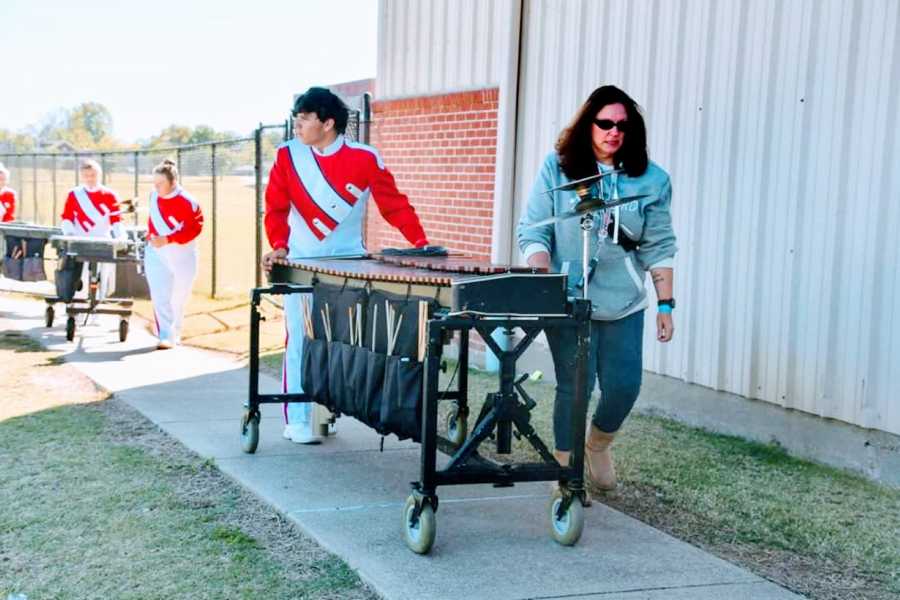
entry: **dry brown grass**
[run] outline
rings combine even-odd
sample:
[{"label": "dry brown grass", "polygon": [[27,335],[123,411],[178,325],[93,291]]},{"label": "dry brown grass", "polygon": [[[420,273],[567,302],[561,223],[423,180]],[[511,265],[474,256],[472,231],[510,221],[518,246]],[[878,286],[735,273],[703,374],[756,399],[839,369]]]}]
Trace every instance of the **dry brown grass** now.
[{"label": "dry brown grass", "polygon": [[[16,593],[32,598],[203,599],[238,598],[303,598],[327,600],[366,600],[376,598],[348,566],[306,537],[286,519],[223,475],[213,464],[194,455],[132,409],[114,400],[96,401],[103,397],[74,369],[23,336],[5,334],[0,339],[0,373],[15,392],[33,401],[27,414],[0,420],[0,599]],[[59,402],[60,384],[69,386],[63,402]]]}]

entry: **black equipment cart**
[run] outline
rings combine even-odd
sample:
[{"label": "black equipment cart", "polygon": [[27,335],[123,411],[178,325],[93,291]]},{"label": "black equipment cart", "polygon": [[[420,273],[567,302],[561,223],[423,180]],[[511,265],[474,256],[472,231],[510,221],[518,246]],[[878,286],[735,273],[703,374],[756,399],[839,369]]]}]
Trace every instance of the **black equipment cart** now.
[{"label": "black equipment cart", "polygon": [[[132,313],[133,300],[129,298],[107,297],[101,294],[102,265],[129,264],[142,273],[145,230],[136,228],[129,228],[126,239],[112,239],[57,235],[50,238],[50,243],[56,248],[58,257],[55,278],[57,296],[45,298],[47,305],[45,316],[47,327],[52,327],[55,317],[54,305],[59,302],[66,303],[66,340],[74,340],[77,325],[76,318],[80,315],[85,315],[85,323],[91,315],[107,314],[119,317],[118,333],[120,342],[126,341],[129,330],[129,320]],[[82,275],[86,264],[89,271],[87,297],[75,297],[83,284]]]},{"label": "black equipment cart", "polygon": [[[438,485],[487,484],[504,487],[527,481],[559,481],[548,508],[551,536],[562,545],[575,545],[582,532],[586,499],[583,478],[583,451],[587,405],[586,374],[590,327],[590,301],[567,299],[565,276],[450,257],[429,258],[393,256],[374,259],[307,259],[276,264],[270,276],[271,285],[251,290],[250,389],[241,423],[242,450],[253,454],[259,441],[260,404],[290,402],[318,402],[336,414],[351,415],[384,435],[391,433],[421,443],[421,470],[403,510],[402,529],[405,542],[415,553],[429,553],[435,538]],[[542,330],[554,328],[576,328],[578,335],[573,422],[573,448],[569,466],[561,467],[530,424],[530,411],[536,404],[522,385],[529,375],[517,373],[517,361]],[[308,326],[302,360],[304,394],[259,394],[259,328],[262,317],[259,307],[264,295],[312,294],[312,302],[303,305]],[[499,359],[498,389],[487,397],[470,430],[468,384],[470,332],[476,331]],[[513,436],[527,440],[540,456],[540,463],[501,463],[480,455],[478,448],[492,438],[498,455],[510,454]],[[442,368],[444,347],[455,337],[459,344],[457,388],[440,391],[438,379]],[[501,348],[492,335],[498,329],[508,332],[518,329],[523,333],[512,348]],[[446,419],[447,437],[438,434],[438,402],[453,403]],[[437,469],[436,455],[439,450],[451,457],[445,469]]]}]

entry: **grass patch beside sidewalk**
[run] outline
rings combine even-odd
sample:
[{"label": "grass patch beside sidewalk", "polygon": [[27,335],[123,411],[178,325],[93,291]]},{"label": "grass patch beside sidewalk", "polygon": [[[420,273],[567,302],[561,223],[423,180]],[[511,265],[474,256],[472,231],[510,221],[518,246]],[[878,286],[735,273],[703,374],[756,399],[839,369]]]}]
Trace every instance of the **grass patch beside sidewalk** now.
[{"label": "grass patch beside sidewalk", "polygon": [[[24,415],[17,404],[14,416],[0,412],[0,599],[14,593],[33,598],[210,598],[271,598],[358,599],[376,598],[344,562],[319,547],[279,514],[220,473],[212,462],[199,459],[132,409],[114,400],[99,401],[101,396],[74,368],[20,335],[1,334],[0,339],[0,375],[5,387],[34,401],[37,411]],[[58,401],[61,387],[71,390],[63,406],[44,408]],[[0,411],[11,399],[5,394],[0,399]]]},{"label": "grass patch beside sidewalk", "polygon": [[[621,486],[616,492],[605,494],[594,491],[595,499],[808,597],[829,600],[885,600],[900,597],[900,490],[885,488],[856,475],[789,456],[783,449],[689,427],[669,419],[633,413],[613,446]],[[532,423],[545,443],[552,444],[552,413],[554,385],[528,382],[526,388],[539,404],[532,413]],[[469,374],[470,431],[487,392],[497,391],[497,376],[473,370]],[[513,456],[494,457],[506,460],[535,460],[537,456],[524,440],[513,440]],[[262,368],[280,377],[281,352],[262,357]],[[441,385],[445,387],[455,366],[450,360],[449,374],[442,374]],[[481,447],[490,454],[490,441]]]},{"label": "grass patch beside sidewalk", "polygon": [[[783,449],[689,427],[666,418],[633,413],[617,437],[614,452],[620,483],[618,491],[608,494],[594,492],[595,499],[811,598],[832,600],[900,598],[900,490],[885,488],[858,476],[789,456]],[[552,411],[555,386],[545,383],[527,383],[526,388],[539,404],[532,413],[534,426],[545,441],[552,443]],[[477,415],[486,393],[497,390],[497,377],[473,370],[469,379],[472,414]],[[537,455],[522,441],[514,440],[513,457],[535,459]]]}]

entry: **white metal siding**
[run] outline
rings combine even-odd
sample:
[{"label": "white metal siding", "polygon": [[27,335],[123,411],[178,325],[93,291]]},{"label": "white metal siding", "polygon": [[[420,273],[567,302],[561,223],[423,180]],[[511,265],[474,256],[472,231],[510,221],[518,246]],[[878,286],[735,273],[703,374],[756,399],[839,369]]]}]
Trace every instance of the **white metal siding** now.
[{"label": "white metal siding", "polygon": [[[639,0],[628,2],[605,0],[525,0],[516,169],[517,219],[541,162],[560,131],[592,89],[603,83],[617,83],[644,106],[652,158],[670,172],[673,182],[673,217],[681,251],[676,259],[676,340],[667,346],[656,343],[652,318],[648,319],[644,356],[647,369],[702,385],[861,425],[900,434],[900,230],[900,2],[893,0]],[[463,81],[459,71],[443,65],[441,77],[401,83],[397,69],[386,69],[388,91],[416,91],[439,82]],[[442,61],[473,60],[462,51]],[[388,0],[390,8],[411,3]],[[442,36],[453,21],[449,13]],[[461,5],[451,13],[466,15]]]},{"label": "white metal siding", "polygon": [[381,99],[435,94],[460,90],[492,87],[497,85],[499,76],[500,37],[494,33],[500,29],[500,21],[510,14],[512,0],[380,0],[379,51],[377,70],[376,97]]}]

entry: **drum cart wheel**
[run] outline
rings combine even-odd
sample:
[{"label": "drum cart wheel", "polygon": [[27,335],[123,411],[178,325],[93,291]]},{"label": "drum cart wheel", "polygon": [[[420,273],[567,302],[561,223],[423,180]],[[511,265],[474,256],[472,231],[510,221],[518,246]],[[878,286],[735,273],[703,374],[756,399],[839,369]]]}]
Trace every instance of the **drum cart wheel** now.
[{"label": "drum cart wheel", "polygon": [[468,424],[467,420],[458,406],[454,402],[454,407],[445,415],[445,426],[447,433],[447,438],[454,446],[459,447],[465,442],[468,434]]},{"label": "drum cart wheel", "polygon": [[408,547],[417,554],[427,554],[431,549],[435,540],[436,532],[436,517],[432,502],[421,495],[411,494],[404,505],[402,516],[403,537]]},{"label": "drum cart wheel", "polygon": [[560,488],[554,491],[550,499],[549,507],[550,532],[554,540],[563,546],[574,546],[580,538],[584,527],[584,508],[579,498],[564,488]]},{"label": "drum cart wheel", "polygon": [[260,413],[256,411],[252,413],[248,410],[244,412],[241,421],[241,447],[244,453],[254,454],[258,446],[259,438]]}]

